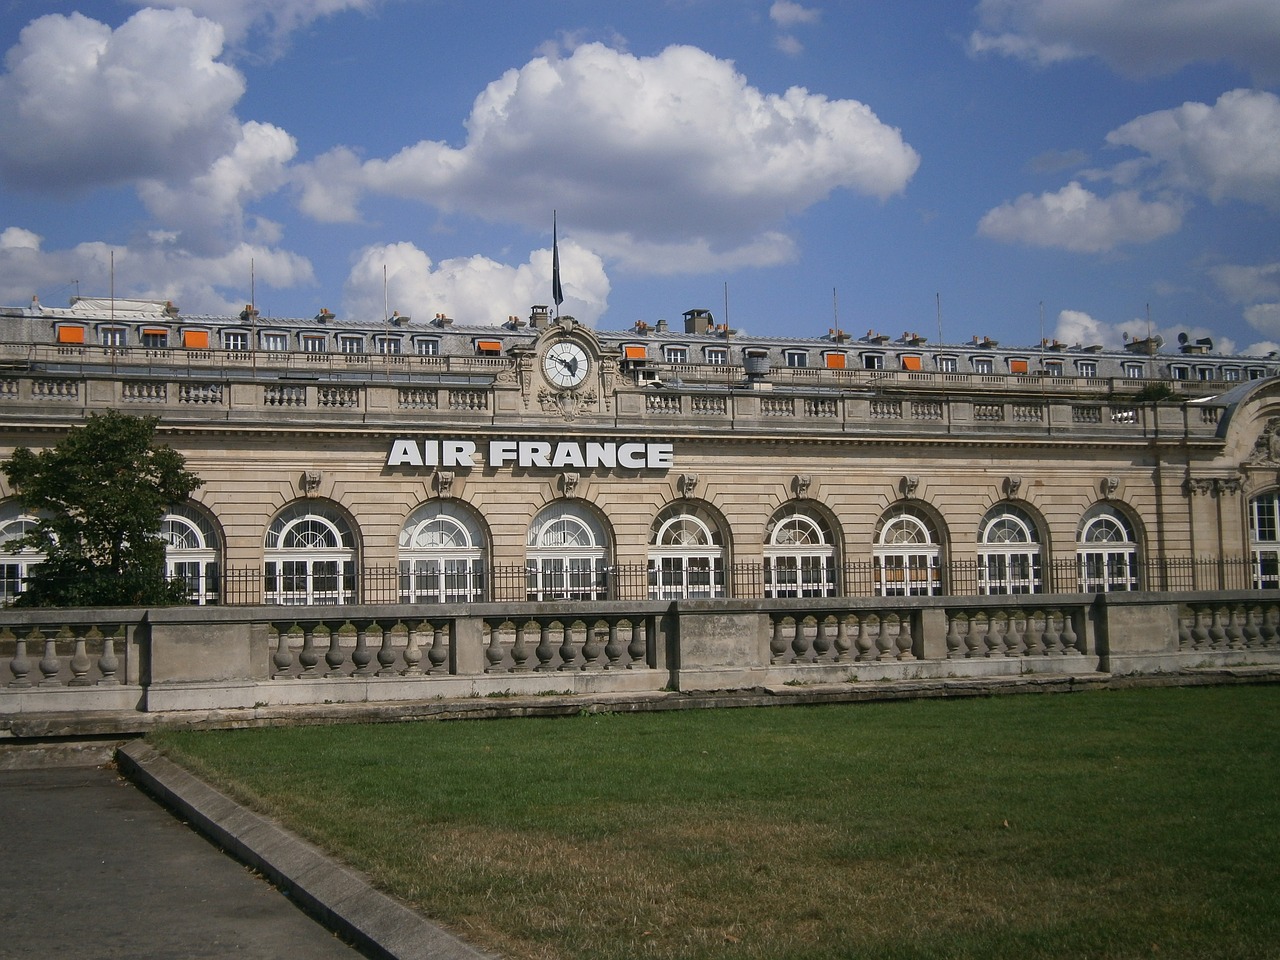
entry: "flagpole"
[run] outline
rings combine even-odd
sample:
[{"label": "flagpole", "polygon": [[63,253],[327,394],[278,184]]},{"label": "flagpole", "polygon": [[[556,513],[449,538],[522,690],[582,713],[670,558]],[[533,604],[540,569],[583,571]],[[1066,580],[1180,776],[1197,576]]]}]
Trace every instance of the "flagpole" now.
[{"label": "flagpole", "polygon": [[560,315],[560,306],[564,299],[560,276],[560,270],[558,248],[558,237],[556,213],[553,209],[553,253],[552,276],[552,296],[555,306],[557,321]]}]

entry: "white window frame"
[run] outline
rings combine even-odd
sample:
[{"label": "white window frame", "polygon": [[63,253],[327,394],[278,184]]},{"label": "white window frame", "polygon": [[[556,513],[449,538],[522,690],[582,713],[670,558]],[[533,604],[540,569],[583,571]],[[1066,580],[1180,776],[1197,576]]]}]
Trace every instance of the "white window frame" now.
[{"label": "white window frame", "polygon": [[784,351],[784,359],[785,365],[789,368],[807,368],[809,365],[809,354],[807,350],[792,349]]},{"label": "white window frame", "polygon": [[1253,497],[1249,503],[1249,531],[1253,589],[1280,590],[1280,490],[1272,490]]},{"label": "white window frame", "polygon": [[264,331],[259,334],[260,349],[266,352],[280,353],[289,351],[289,337],[287,333],[278,331]]},{"label": "white window frame", "polygon": [[909,509],[899,508],[883,517],[880,532],[873,550],[874,578],[876,596],[929,596],[942,594],[941,563],[942,548],[939,539],[930,522]]},{"label": "white window frame", "polygon": [[415,355],[424,357],[429,356],[438,356],[440,353],[440,342],[439,338],[431,337],[418,337],[413,340]]},{"label": "white window frame", "polygon": [[1078,376],[1088,379],[1096,379],[1098,368],[1096,360],[1080,360],[1077,364],[1077,368]]},{"label": "white window frame", "polygon": [[482,601],[485,596],[485,535],[479,521],[462,507],[450,501],[437,500],[422,504],[409,515],[400,531],[398,557],[399,599],[401,603],[453,603]]},{"label": "white window frame", "polygon": [[663,345],[663,354],[664,362],[670,364],[683,364],[688,363],[688,349],[686,345]]},{"label": "white window frame", "polygon": [[980,595],[1034,594],[1043,592],[1043,554],[1039,529],[1031,517],[1016,506],[1002,504],[994,508],[983,518],[980,528],[978,553],[977,586]]},{"label": "white window frame", "polygon": [[837,562],[834,533],[823,519],[803,508],[787,507],[775,515],[771,521],[764,550],[764,589],[766,598],[837,596],[836,569]]},{"label": "white window frame", "polygon": [[728,350],[723,347],[707,347],[704,351],[704,359],[707,364],[720,366],[727,365],[728,361]]},{"label": "white window frame", "polygon": [[1083,593],[1095,593],[1125,591],[1129,592],[1139,590],[1138,548],[1132,524],[1119,510],[1108,504],[1098,504],[1086,512],[1080,523],[1077,535],[1078,590]]},{"label": "white window frame", "polygon": [[648,559],[649,599],[691,599],[722,598],[726,595],[725,576],[726,554],[723,535],[717,523],[683,505],[676,505],[660,512],[651,529]]},{"label": "white window frame", "polygon": [[249,332],[242,330],[224,330],[221,335],[222,349],[229,352],[248,352],[250,348]]},{"label": "white window frame", "polygon": [[202,606],[219,603],[221,580],[221,553],[220,538],[214,524],[202,513],[189,505],[178,505],[162,518],[161,535],[165,542],[166,577],[171,580],[180,579],[186,583],[186,596],[189,603]]},{"label": "white window frame", "polygon": [[526,557],[526,599],[533,601],[566,600],[583,601],[608,599],[608,539],[604,527],[584,506],[572,501],[558,501],[543,508],[529,526]]},{"label": "white window frame", "polygon": [[354,536],[346,520],[322,503],[295,502],[280,512],[269,527],[264,550],[264,604],[313,605],[346,604],[356,602],[356,553]]}]

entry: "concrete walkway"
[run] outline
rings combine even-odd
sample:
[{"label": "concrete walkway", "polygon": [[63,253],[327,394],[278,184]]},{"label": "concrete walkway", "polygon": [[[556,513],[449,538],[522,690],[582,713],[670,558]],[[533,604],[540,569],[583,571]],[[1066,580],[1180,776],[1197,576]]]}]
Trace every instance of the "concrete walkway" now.
[{"label": "concrete walkway", "polygon": [[225,960],[355,960],[365,957],[405,960],[481,960],[488,957],[370,887],[362,878],[266,819],[242,808],[136,741],[117,751],[121,772],[102,766],[33,765],[0,773],[0,960],[117,960]]}]

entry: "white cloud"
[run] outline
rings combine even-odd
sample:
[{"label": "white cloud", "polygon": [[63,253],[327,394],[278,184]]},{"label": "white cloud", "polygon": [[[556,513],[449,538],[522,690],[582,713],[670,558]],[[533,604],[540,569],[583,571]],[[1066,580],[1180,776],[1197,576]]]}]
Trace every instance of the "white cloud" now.
[{"label": "white cloud", "polygon": [[150,212],[164,225],[181,228],[181,241],[186,246],[202,250],[211,250],[225,243],[227,238],[238,240],[244,236],[244,204],[277,191],[289,179],[287,165],[296,153],[296,142],[287,132],[270,124],[248,122],[241,128],[241,138],[230,151],[214,161],[207,171],[180,185],[148,180],[139,185],[139,195]]},{"label": "white cloud", "polygon": [[[435,264],[427,254],[411,243],[404,242],[365,248],[349,276],[344,289],[344,313],[354,317],[381,317],[386,307],[419,320],[428,320],[441,312],[465,324],[502,324],[510,316],[527,318],[531,304],[550,304],[552,264],[551,249],[533,250],[528,261],[515,267],[480,256],[453,258]],[[571,241],[560,241],[559,248],[565,300],[559,311],[593,325],[607,306],[610,284],[599,257]]]},{"label": "white cloud", "polygon": [[[654,246],[670,245],[673,268],[680,251],[696,243],[730,263],[736,250],[755,250],[785,220],[842,188],[883,199],[902,191],[918,167],[919,156],[865,105],[853,100],[832,100],[797,87],[775,96],[757,91],[728,63],[693,47],[673,46],[653,57],[639,57],[591,43],[564,59],[537,58],[490,84],[475,101],[462,148],[435,141],[420,141],[390,158],[364,162],[357,186],[491,219],[543,227],[552,208],[581,236],[605,237],[624,265],[651,260]],[[333,152],[300,172],[304,208],[337,218],[353,216],[357,183],[349,152]]]},{"label": "white cloud", "polygon": [[186,8],[200,16],[222,25],[230,42],[241,43],[252,30],[261,30],[278,43],[283,41],[289,34],[319,19],[349,10],[371,12],[380,0],[127,0],[137,6],[156,8]]},{"label": "white cloud", "polygon": [[179,177],[201,170],[236,141],[238,125],[230,111],[244,92],[244,78],[234,69],[217,61],[223,42],[222,28],[185,10],[168,11],[142,10],[115,30],[79,14],[43,16],[28,25],[6,57],[7,72],[0,76],[0,177],[21,186],[52,191],[69,191],[128,182],[143,177]]},{"label": "white cloud", "polygon": [[[1146,319],[1137,317],[1117,323],[1101,321],[1082,311],[1063,310],[1059,314],[1053,337],[1069,345],[1077,344],[1086,346],[1099,344],[1112,349],[1120,349],[1127,340],[1143,339],[1148,336],[1149,325]],[[1215,351],[1232,354],[1236,349],[1233,340],[1218,336],[1205,327],[1165,327],[1151,326],[1150,335],[1162,337],[1167,346],[1176,344],[1178,336],[1182,334],[1193,340],[1208,338],[1213,340]]]},{"label": "white cloud", "polygon": [[1213,106],[1190,101],[1177,108],[1140,116],[1107,135],[1108,144],[1144,150],[1161,180],[1175,187],[1205,194],[1216,201],[1238,199],[1280,210],[1280,97],[1268,92],[1239,89],[1223,94]]},{"label": "white cloud", "polygon": [[1149,242],[1179,229],[1185,208],[1178,200],[1144,201],[1136,191],[1121,191],[1103,198],[1073,181],[1057,192],[1038,195],[1025,194],[988,212],[979,223],[978,234],[999,240],[1089,253],[1106,251],[1123,244]]},{"label": "white cloud", "polygon": [[769,16],[774,23],[784,28],[788,28],[799,25],[807,25],[816,24],[821,19],[821,11],[815,8],[807,8],[802,5],[791,0],[777,0],[770,7]]},{"label": "white cloud", "polygon": [[64,250],[43,251],[39,236],[23,228],[9,227],[0,234],[0,303],[22,303],[41,291],[66,289],[71,281],[86,295],[106,296],[113,284],[117,296],[174,300],[186,314],[238,312],[249,295],[251,266],[259,288],[259,304],[264,307],[272,289],[285,289],[316,282],[309,261],[292,252],[259,245],[241,244],[215,256],[197,256],[169,244],[162,233],[154,243],[139,243],[132,247],[113,246],[100,242],[86,242]]},{"label": "white cloud", "polygon": [[43,238],[31,231],[16,227],[9,227],[0,233],[0,250],[7,251],[26,250],[39,251]]},{"label": "white cloud", "polygon": [[1244,311],[1244,316],[1247,322],[1256,330],[1266,336],[1280,338],[1280,302],[1254,304]]},{"label": "white cloud", "polygon": [[1280,262],[1258,265],[1220,265],[1209,270],[1219,287],[1233,302],[1244,303],[1254,303],[1270,299],[1280,299]]},{"label": "white cloud", "polygon": [[982,0],[976,9],[982,28],[973,32],[969,42],[971,53],[997,53],[1043,65],[1084,57],[1098,57],[1119,72],[1140,76],[1170,73],[1191,63],[1229,61],[1248,69],[1262,83],[1280,78],[1280,6],[1273,0],[1126,0],[1122,4],[1109,0]]},{"label": "white cloud", "polygon": [[777,37],[775,41],[775,45],[779,51],[789,56],[799,56],[804,50],[803,44],[795,37],[789,34],[782,34]]}]

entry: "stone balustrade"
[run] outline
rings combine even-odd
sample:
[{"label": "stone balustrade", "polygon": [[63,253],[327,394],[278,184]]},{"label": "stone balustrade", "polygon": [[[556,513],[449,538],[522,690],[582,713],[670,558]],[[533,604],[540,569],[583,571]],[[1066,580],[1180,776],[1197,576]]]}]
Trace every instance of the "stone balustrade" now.
[{"label": "stone balustrade", "polygon": [[375,703],[514,694],[738,689],[781,684],[1038,674],[1146,673],[1238,664],[1280,664],[1280,594],[1261,591],[1195,593],[759,600],[625,601],[443,605],[409,605],[0,611],[0,725],[22,715],[95,711],[104,715],[351,702]]}]

